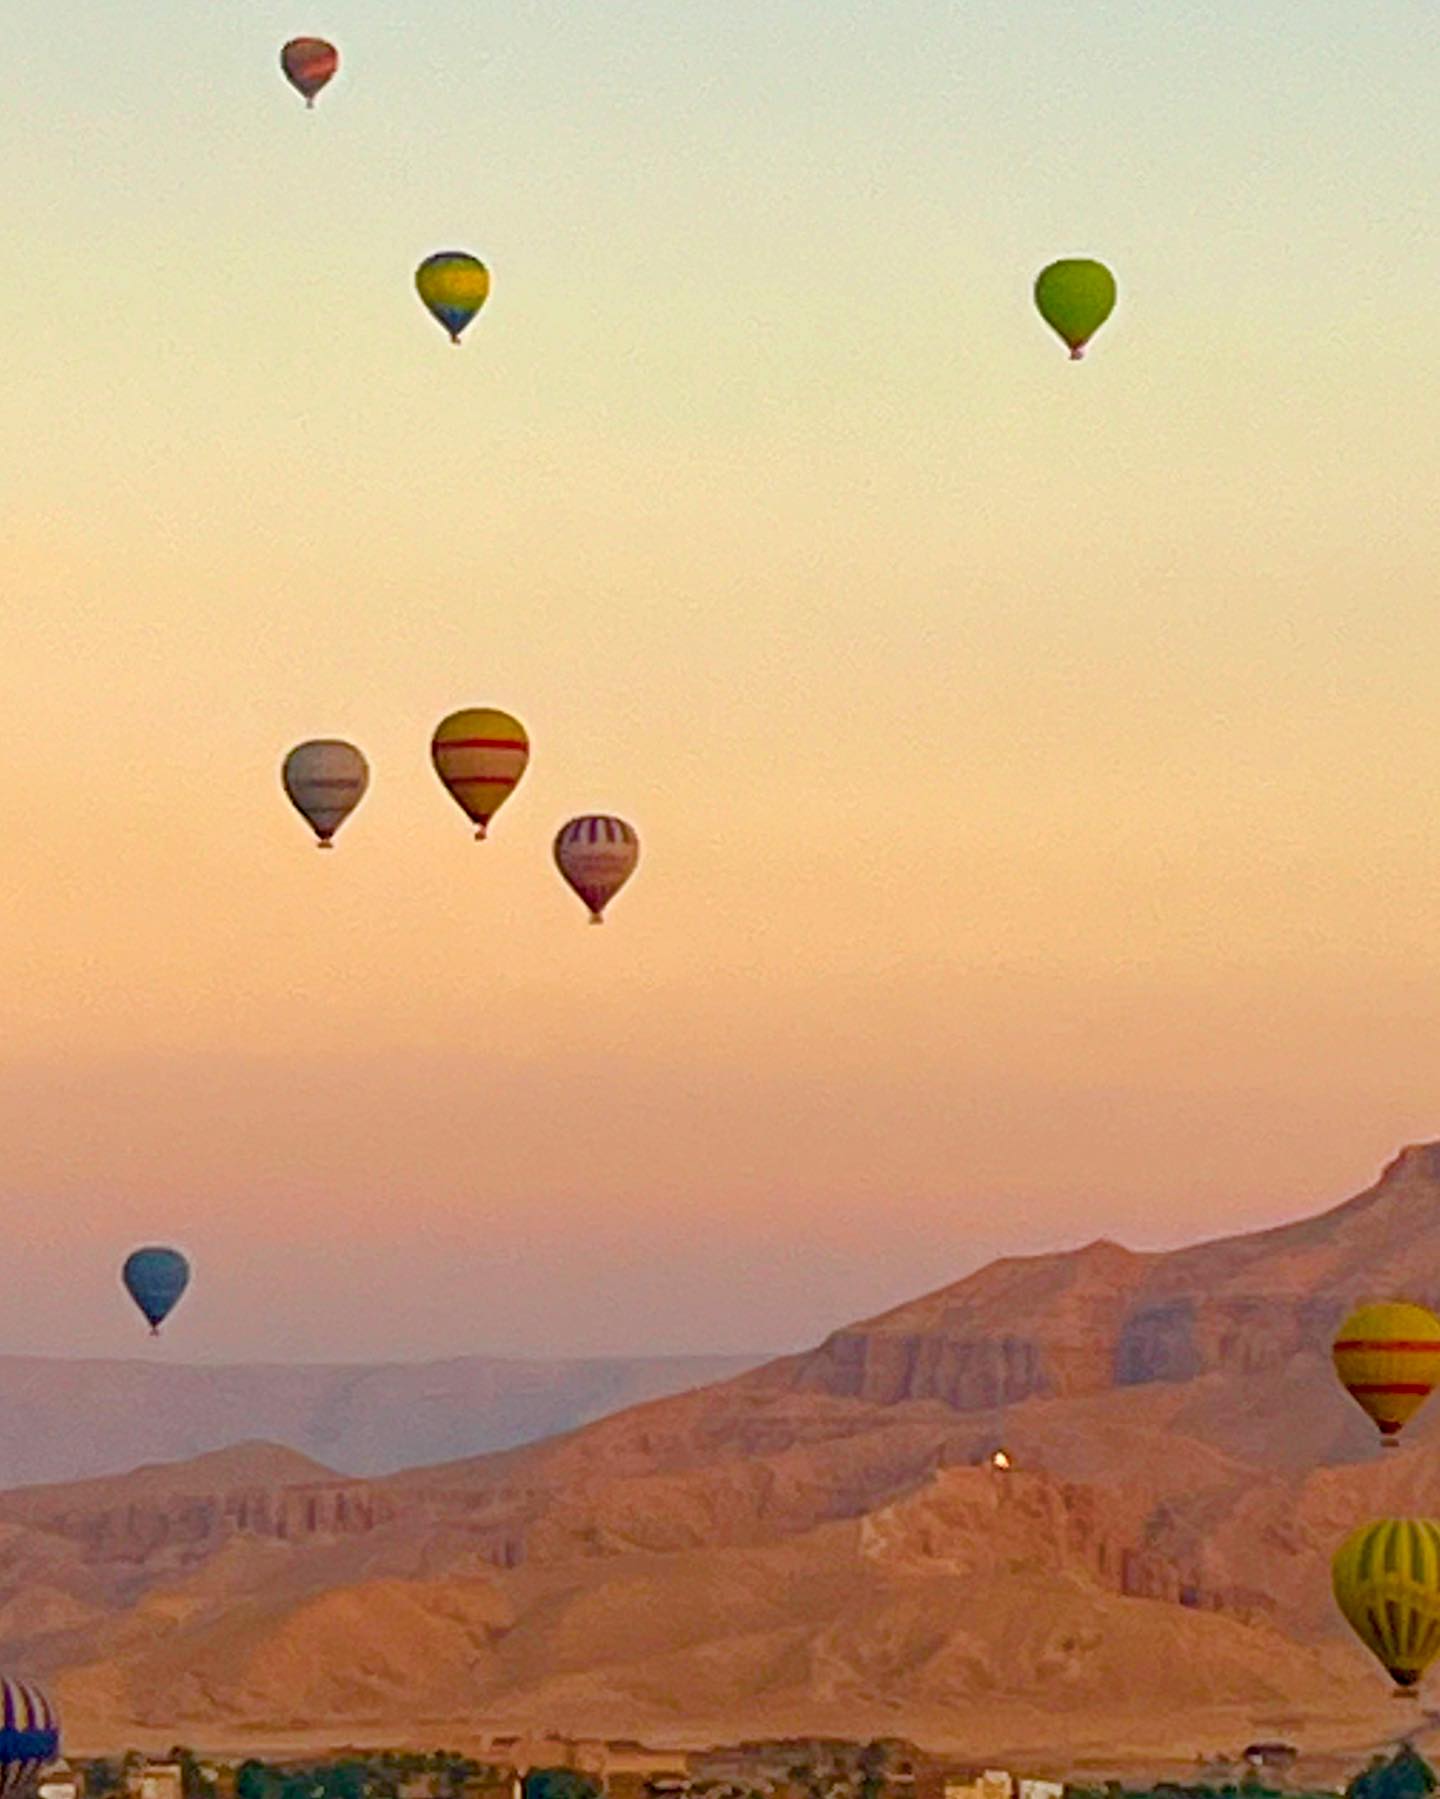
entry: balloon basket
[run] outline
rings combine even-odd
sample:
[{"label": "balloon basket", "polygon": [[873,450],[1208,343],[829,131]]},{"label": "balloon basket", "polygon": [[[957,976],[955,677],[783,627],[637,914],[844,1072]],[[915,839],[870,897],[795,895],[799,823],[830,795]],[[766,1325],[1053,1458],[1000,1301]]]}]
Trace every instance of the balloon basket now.
[{"label": "balloon basket", "polygon": [[1075,346],[1070,349],[1070,361],[1078,361],[1084,360],[1084,346]]},{"label": "balloon basket", "polygon": [[1382,1449],[1391,1451],[1398,1450],[1400,1446],[1400,1441],[1398,1435],[1386,1435],[1381,1437],[1381,1445]]},{"label": "balloon basket", "polygon": [[1393,1689],[1392,1696],[1395,1700],[1418,1702],[1420,1696],[1418,1684],[1406,1686],[1397,1684]]},{"label": "balloon basket", "polygon": [[603,916],[599,913],[592,913],[589,919],[589,923],[593,926],[597,926],[602,925],[604,921]]},{"label": "balloon basket", "polygon": [[317,848],[321,850],[330,850],[334,847],[332,842],[327,839],[322,839],[317,842]]},{"label": "balloon basket", "polygon": [[485,841],[487,837],[487,830],[485,825],[481,825],[476,828],[475,837],[475,841]]}]

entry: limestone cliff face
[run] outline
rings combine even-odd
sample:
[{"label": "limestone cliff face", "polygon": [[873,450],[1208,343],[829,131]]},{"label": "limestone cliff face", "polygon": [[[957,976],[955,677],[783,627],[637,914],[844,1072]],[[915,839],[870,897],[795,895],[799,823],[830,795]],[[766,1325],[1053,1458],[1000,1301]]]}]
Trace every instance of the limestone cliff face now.
[{"label": "limestone cliff face", "polygon": [[86,1504],[83,1496],[53,1510],[36,1509],[29,1520],[34,1527],[77,1542],[93,1559],[142,1561],[166,1549],[214,1547],[231,1536],[259,1537],[294,1543],[316,1538],[366,1533],[393,1519],[398,1513],[393,1501],[359,1483],[337,1483],[333,1486],[245,1487],[203,1494],[185,1493],[115,1505]]},{"label": "limestone cliff face", "polygon": [[868,1515],[861,1524],[862,1551],[871,1561],[917,1574],[936,1569],[969,1577],[1000,1574],[1017,1567],[1080,1579],[1109,1592],[1250,1619],[1275,1609],[1264,1594],[1219,1584],[1203,1572],[1196,1557],[1184,1561],[1147,1540],[1147,1522],[1141,1507],[1076,1484],[1053,1480],[1040,1474],[986,1468],[944,1469],[915,1492]]},{"label": "limestone cliff face", "polygon": [[1161,1254],[1136,1254],[1104,1241],[1064,1255],[1005,1260],[888,1314],[836,1332],[814,1351],[746,1376],[749,1384],[785,1386],[886,1405],[934,1399],[962,1413],[1013,1405],[1029,1399],[1079,1397],[1135,1385],[1190,1382],[1210,1374],[1252,1375],[1281,1369],[1298,1355],[1324,1347],[1347,1308],[1363,1297],[1396,1291],[1433,1304],[1440,1295],[1440,1143],[1407,1148],[1386,1170],[1375,1187],[1332,1211],[1277,1229]]}]

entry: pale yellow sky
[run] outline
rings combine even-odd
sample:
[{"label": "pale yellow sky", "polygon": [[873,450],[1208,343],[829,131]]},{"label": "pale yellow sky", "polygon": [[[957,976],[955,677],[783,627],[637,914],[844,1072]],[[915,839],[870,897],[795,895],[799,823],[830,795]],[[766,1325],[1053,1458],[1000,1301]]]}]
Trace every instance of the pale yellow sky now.
[{"label": "pale yellow sky", "polygon": [[[1433,820],[1437,405],[1429,377],[1438,151],[1420,124],[1440,56],[1423,8],[1399,5],[1336,53],[1340,7],[1114,5],[1076,8],[744,0],[719,12],[620,0],[525,11],[427,0],[402,32],[373,0],[332,0],[304,20],[269,0],[219,20],[161,0],[124,19],[20,0],[2,29],[27,97],[0,135],[18,189],[7,385],[0,401],[4,823],[0,1104],[21,1276],[0,1351],[137,1349],[113,1270],[135,1240],[174,1240],[198,1265],[167,1354],[347,1355],[784,1347],[963,1272],[990,1254],[1112,1235],[1147,1244],[1261,1223],[1343,1197],[1403,1140],[1434,1134],[1440,899]],[[461,704],[503,705],[530,729],[533,766],[481,848],[427,766],[432,725]],[[365,749],[373,788],[329,857],[316,856],[278,789],[279,760],[298,739],[334,733]],[[551,868],[553,831],[584,809],[620,812],[642,832],[642,869],[597,932]],[[1028,308],[1034,272],[1071,251],[1105,256],[1122,301],[1085,364],[1072,368]],[[420,256],[453,243],[492,264],[494,299],[455,352],[408,287]],[[341,43],[343,74],[308,116],[272,67],[278,42],[302,27]]]}]

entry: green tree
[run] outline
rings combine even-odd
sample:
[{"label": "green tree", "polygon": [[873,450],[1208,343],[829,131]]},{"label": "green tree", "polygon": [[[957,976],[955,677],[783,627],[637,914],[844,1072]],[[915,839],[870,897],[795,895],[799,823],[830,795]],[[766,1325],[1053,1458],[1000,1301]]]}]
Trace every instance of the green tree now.
[{"label": "green tree", "polygon": [[270,1773],[263,1762],[250,1758],[242,1763],[237,1770],[235,1785],[236,1799],[267,1799],[271,1781]]},{"label": "green tree", "polygon": [[1440,1783],[1430,1766],[1411,1744],[1406,1743],[1388,1759],[1383,1756],[1374,1757],[1368,1767],[1355,1777],[1346,1788],[1346,1799],[1427,1799]]},{"label": "green tree", "polygon": [[856,1761],[860,1777],[858,1783],[858,1799],[880,1799],[885,1790],[889,1759],[889,1750],[886,1744],[878,1740],[873,1740],[863,1746]]},{"label": "green tree", "polygon": [[525,1773],[522,1785],[524,1799],[602,1799],[602,1790],[598,1783],[576,1770],[565,1768],[537,1768]]}]

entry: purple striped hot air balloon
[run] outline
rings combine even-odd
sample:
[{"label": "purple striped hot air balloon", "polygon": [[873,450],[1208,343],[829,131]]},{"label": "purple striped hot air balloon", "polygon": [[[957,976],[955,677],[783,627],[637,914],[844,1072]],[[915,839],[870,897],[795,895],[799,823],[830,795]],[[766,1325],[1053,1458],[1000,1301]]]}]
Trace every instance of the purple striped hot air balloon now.
[{"label": "purple striped hot air balloon", "polygon": [[60,1740],[58,1718],[46,1695],[30,1683],[0,1676],[0,1799],[10,1799],[10,1795],[24,1793],[32,1786],[39,1771],[58,1757]]},{"label": "purple striped hot air balloon", "polygon": [[602,924],[604,910],[633,874],[639,860],[639,841],[634,828],[621,819],[606,815],[585,815],[572,820],[560,829],[554,844],[555,860],[563,878],[589,909],[591,924]]}]

